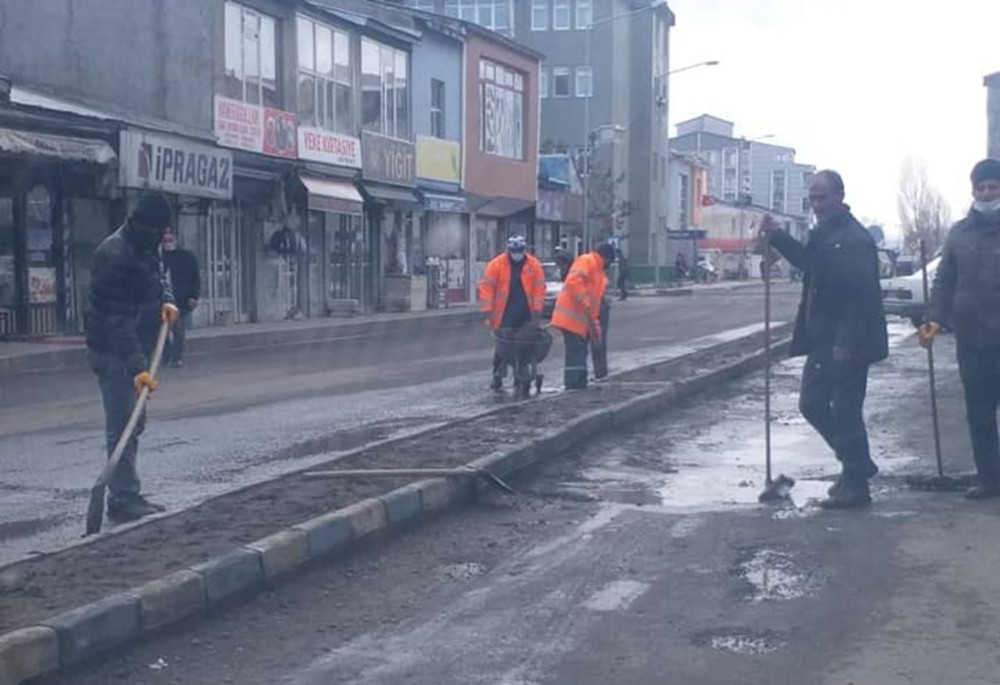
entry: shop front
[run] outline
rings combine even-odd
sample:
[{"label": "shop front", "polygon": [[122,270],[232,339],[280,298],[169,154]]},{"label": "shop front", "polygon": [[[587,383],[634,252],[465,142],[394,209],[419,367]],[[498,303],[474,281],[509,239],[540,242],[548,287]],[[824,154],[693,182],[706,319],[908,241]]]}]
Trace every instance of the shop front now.
[{"label": "shop front", "polygon": [[369,223],[374,250],[375,278],[377,308],[381,311],[411,311],[425,308],[427,299],[427,283],[420,226],[416,213],[420,206],[414,193],[415,175],[415,148],[412,142],[380,135],[365,131],[362,137],[362,180],[360,186],[365,202],[365,210]]},{"label": "shop front", "polygon": [[561,247],[576,255],[581,240],[582,230],[582,196],[568,192],[540,189],[535,210],[534,240],[532,245],[537,257],[543,261],[551,261],[554,257],[556,247]]},{"label": "shop front", "polygon": [[461,169],[462,149],[460,143],[433,137],[417,136],[417,183],[422,212],[420,223],[428,286],[427,307],[440,308],[469,301],[469,263],[470,231],[467,202],[461,191]]},{"label": "shop front", "polygon": [[110,231],[114,182],[110,180],[116,155],[106,140],[58,135],[10,128],[0,128],[0,338],[46,336],[82,332],[91,254]]},{"label": "shop front", "polygon": [[133,206],[143,191],[154,190],[166,193],[174,202],[176,232],[179,246],[193,253],[197,260],[202,283],[200,304],[193,314],[193,326],[222,325],[250,320],[250,312],[243,259],[245,237],[238,231],[237,210],[233,202],[235,179],[234,160],[231,152],[205,143],[168,134],[128,128],[120,133],[120,181],[125,189],[128,207]]}]

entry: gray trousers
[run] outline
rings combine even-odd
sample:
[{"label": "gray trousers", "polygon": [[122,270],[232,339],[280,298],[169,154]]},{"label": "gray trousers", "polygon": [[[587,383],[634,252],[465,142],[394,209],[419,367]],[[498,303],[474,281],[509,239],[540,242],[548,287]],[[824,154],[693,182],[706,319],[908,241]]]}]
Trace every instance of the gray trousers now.
[{"label": "gray trousers", "polygon": [[1000,438],[998,434],[997,413],[1000,406],[1000,347],[974,347],[964,344],[959,339],[957,347],[957,355],[964,389],[967,419],[976,467],[980,482],[987,487],[1000,487]]},{"label": "gray trousers", "polygon": [[[136,400],[133,375],[129,372],[122,360],[114,355],[93,351],[88,351],[88,363],[97,377],[101,393],[105,417],[105,431],[107,454],[109,458],[128,422]],[[136,429],[108,483],[109,501],[126,500],[139,494],[141,487],[136,465],[139,435],[145,430],[145,411],[137,424]]]},{"label": "gray trousers", "polygon": [[598,347],[591,344],[591,353],[595,374],[595,378],[600,379],[608,376],[608,358],[607,354],[608,346],[607,344],[610,314],[610,305],[606,295],[602,300],[599,313],[599,319],[602,330],[602,338],[601,343]]},{"label": "gray trousers", "polygon": [[588,346],[588,339],[567,331],[563,331],[564,335],[565,356],[564,377],[564,385],[567,390],[576,389],[585,389],[587,385],[588,370],[587,366]]}]

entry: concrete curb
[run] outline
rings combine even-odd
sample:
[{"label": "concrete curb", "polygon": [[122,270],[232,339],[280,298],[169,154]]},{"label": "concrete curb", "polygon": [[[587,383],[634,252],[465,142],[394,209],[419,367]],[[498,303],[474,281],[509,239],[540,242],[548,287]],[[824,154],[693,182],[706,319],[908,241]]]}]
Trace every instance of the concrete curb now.
[{"label": "concrete curb", "polygon": [[[318,561],[351,554],[361,544],[473,499],[477,485],[472,479],[434,478],[411,483],[376,498],[370,498],[296,525],[130,591],[119,593],[64,613],[35,626],[0,635],[0,685],[12,685],[59,669],[71,667],[140,639],[157,630],[247,598]],[[762,366],[763,352],[758,350],[695,377],[678,382],[666,381],[637,397],[586,413],[534,440],[527,441],[470,462],[472,468],[487,468],[499,475],[507,475],[563,453],[606,429],[624,427],[658,413],[681,401]],[[772,346],[775,357],[788,349],[788,339]]]}]

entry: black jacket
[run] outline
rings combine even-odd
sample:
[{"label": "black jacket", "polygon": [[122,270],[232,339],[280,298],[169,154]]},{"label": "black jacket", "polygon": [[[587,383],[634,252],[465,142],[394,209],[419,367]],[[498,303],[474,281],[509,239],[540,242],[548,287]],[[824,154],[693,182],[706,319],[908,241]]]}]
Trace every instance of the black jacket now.
[{"label": "black jacket", "polygon": [[930,319],[940,323],[948,323],[954,331],[958,340],[973,347],[1000,347],[1000,218],[991,221],[974,210],[952,228],[946,240],[940,263],[936,271],[931,299]]},{"label": "black jacket", "polygon": [[179,308],[185,312],[190,311],[189,299],[200,299],[200,275],[197,260],[193,253],[178,247],[172,251],[163,251],[163,265],[169,277],[174,297]]},{"label": "black jacket", "polygon": [[791,356],[826,353],[836,349],[848,360],[868,364],[885,359],[888,355],[888,338],[879,277],[877,249],[873,239],[847,209],[823,221],[812,230],[805,246],[786,233],[777,231],[771,238],[772,245],[794,266],[803,272],[803,293],[797,316],[791,349]]},{"label": "black jacket", "polygon": [[89,309],[86,314],[86,340],[88,348],[93,351],[113,355],[121,359],[132,374],[148,369],[148,356],[155,344],[159,323],[159,309],[162,302],[174,302],[170,286],[166,281],[161,266],[158,248],[142,249],[126,224],[104,240],[95,251],[90,284]]}]

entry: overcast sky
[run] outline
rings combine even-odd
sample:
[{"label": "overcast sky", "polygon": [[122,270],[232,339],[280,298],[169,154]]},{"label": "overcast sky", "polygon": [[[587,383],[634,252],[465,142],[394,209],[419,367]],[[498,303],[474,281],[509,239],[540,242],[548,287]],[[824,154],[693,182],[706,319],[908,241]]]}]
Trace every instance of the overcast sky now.
[{"label": "overcast sky", "polygon": [[777,134],[772,142],[796,147],[797,161],[837,169],[844,175],[849,203],[857,216],[882,222],[890,232],[897,230],[896,195],[901,165],[909,155],[924,160],[931,182],[943,192],[956,218],[966,213],[970,200],[969,170],[986,152],[986,90],[982,84],[984,74],[1000,71],[1000,0],[949,0],[941,2],[894,0],[670,0],[678,21],[671,34],[671,69],[707,59],[720,59],[720,66],[695,69],[671,77],[671,124],[708,112],[736,123],[736,134],[751,137]]}]

